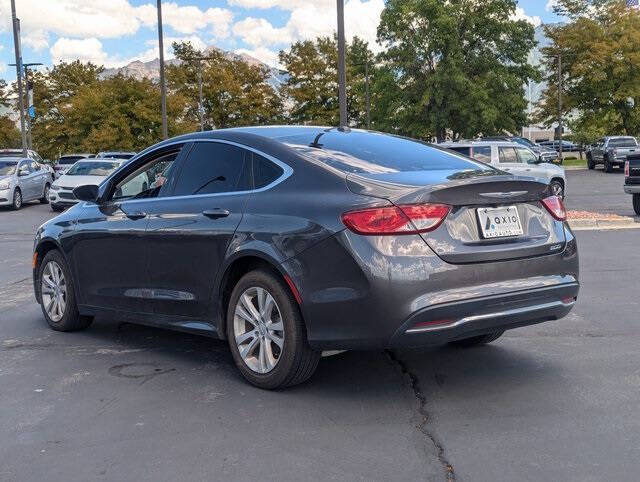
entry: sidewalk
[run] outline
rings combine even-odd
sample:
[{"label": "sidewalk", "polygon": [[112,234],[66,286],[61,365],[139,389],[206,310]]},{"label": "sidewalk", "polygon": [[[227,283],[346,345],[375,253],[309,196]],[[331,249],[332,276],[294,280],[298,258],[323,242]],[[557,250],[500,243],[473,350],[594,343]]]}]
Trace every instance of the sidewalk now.
[{"label": "sidewalk", "polygon": [[569,224],[573,230],[596,230],[619,229],[636,229],[640,228],[640,217],[634,217],[622,216],[614,214],[601,213],[586,211],[577,211],[568,211],[568,220]]}]

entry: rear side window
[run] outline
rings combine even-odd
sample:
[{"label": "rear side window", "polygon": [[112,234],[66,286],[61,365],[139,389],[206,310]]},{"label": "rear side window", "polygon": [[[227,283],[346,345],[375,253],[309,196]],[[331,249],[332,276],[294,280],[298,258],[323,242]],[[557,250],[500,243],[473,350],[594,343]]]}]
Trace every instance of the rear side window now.
[{"label": "rear side window", "polygon": [[477,160],[483,162],[487,163],[491,163],[491,146],[474,146],[473,149],[472,157]]},{"label": "rear side window", "polygon": [[515,148],[511,147],[499,147],[499,163],[519,163],[520,161],[517,155]]},{"label": "rear side window", "polygon": [[258,189],[266,186],[278,179],[284,172],[282,168],[264,157],[254,153],[253,156],[254,164],[254,187]]},{"label": "rear side window", "polygon": [[228,144],[211,142],[200,142],[195,144],[189,154],[177,180],[173,195],[177,196],[221,193],[250,190],[250,174],[244,150]]}]

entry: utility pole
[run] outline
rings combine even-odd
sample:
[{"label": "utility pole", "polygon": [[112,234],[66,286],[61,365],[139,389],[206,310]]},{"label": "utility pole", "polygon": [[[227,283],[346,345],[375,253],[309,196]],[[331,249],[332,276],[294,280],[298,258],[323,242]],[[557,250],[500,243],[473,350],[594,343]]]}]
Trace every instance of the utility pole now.
[{"label": "utility pole", "polygon": [[166,88],[164,66],[164,57],[163,34],[162,19],[161,0],[157,0],[158,33],[159,45],[160,79],[161,89],[161,99],[162,121],[162,133],[163,139],[168,139],[167,111],[166,110]]},{"label": "utility pole", "polygon": [[558,128],[559,148],[559,155],[560,163],[563,164],[563,147],[562,106],[562,56],[559,52],[558,57]]},{"label": "utility pole", "polygon": [[[33,149],[31,127],[32,110],[31,110],[34,105],[33,100],[33,90],[29,80],[29,67],[44,65],[41,63],[23,63],[27,96],[27,113],[26,117],[27,125],[27,141],[28,149]],[[11,66],[15,66],[18,64],[8,64]]]},{"label": "utility pole", "polygon": [[337,0],[337,16],[338,54],[338,75],[339,97],[340,127],[347,127],[347,110],[346,87],[346,75],[345,52],[344,12],[344,0]]},{"label": "utility pole", "polygon": [[20,31],[19,20],[16,15],[15,0],[11,0],[12,21],[14,42],[17,83],[18,87],[18,103],[20,112],[21,132],[21,136],[23,155],[27,157],[27,145],[25,127],[25,117],[23,97],[22,70],[22,62],[20,38]]}]

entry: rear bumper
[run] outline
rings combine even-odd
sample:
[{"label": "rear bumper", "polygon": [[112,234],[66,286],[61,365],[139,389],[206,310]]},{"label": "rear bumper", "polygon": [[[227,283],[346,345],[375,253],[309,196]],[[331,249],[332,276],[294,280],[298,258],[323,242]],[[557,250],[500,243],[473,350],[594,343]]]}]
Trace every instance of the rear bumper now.
[{"label": "rear bumper", "polygon": [[629,185],[625,184],[624,187],[624,192],[628,194],[640,194],[640,184],[634,185]]},{"label": "rear bumper", "polygon": [[567,241],[563,250],[552,254],[519,259],[468,264],[450,264],[438,257],[419,236],[385,237],[366,237],[343,231],[282,264],[299,290],[302,300],[301,308],[310,345],[320,350],[345,349],[378,349],[403,346],[414,347],[442,344],[454,340],[562,318],[570,312],[579,293],[577,242],[569,229],[565,227]]}]

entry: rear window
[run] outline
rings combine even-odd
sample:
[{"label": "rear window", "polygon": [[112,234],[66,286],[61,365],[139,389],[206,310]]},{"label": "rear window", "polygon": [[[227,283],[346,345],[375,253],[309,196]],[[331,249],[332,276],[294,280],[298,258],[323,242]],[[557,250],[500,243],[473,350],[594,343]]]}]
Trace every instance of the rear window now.
[{"label": "rear window", "polygon": [[310,156],[344,172],[368,174],[441,170],[449,170],[494,171],[490,167],[461,156],[453,152],[420,141],[388,135],[354,131],[348,133],[332,132],[323,133],[316,141],[319,147],[311,147],[297,143],[293,137],[285,141],[292,147],[302,153]]},{"label": "rear window", "polygon": [[617,139],[611,139],[609,142],[609,147],[634,147],[638,146],[634,138],[621,138]]},{"label": "rear window", "polygon": [[491,146],[474,146],[472,156],[476,160],[487,163],[491,163]]},{"label": "rear window", "polygon": [[20,150],[2,150],[4,151],[0,151],[0,158],[13,157],[17,157],[22,156],[22,151]]},{"label": "rear window", "polygon": [[73,164],[77,161],[86,158],[83,156],[64,156],[59,159],[58,164],[62,164],[65,165]]}]

